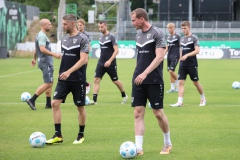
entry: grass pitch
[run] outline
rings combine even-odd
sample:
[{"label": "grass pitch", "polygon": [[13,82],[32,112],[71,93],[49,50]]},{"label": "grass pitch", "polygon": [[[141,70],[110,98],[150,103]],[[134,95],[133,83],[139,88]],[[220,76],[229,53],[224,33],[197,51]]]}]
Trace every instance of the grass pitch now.
[{"label": "grass pitch", "polygon": [[[21,93],[26,91],[33,95],[38,86],[43,83],[41,72],[37,67],[32,68],[30,65],[31,58],[11,58],[7,59],[0,59],[0,155],[0,159],[6,160],[15,159],[19,160],[34,159],[38,160],[47,159],[54,159],[63,160],[67,159],[100,160],[118,160],[122,159],[119,153],[119,148],[122,143],[129,140],[134,142],[133,115],[133,110],[130,106],[130,97],[126,105],[121,105],[121,95],[115,85],[111,82],[109,76],[105,75],[102,81],[97,106],[87,106],[87,119],[85,133],[85,143],[78,145],[72,144],[76,137],[78,132],[77,111],[73,103],[71,94],[69,94],[66,103],[61,105],[62,113],[62,131],[64,140],[62,144],[51,145],[51,146],[46,145],[42,148],[32,148],[28,141],[29,137],[33,132],[38,131],[43,132],[49,140],[54,133],[54,128],[51,110],[45,109],[45,94],[41,95],[36,102],[36,111],[31,110],[25,102],[21,102],[20,97]],[[177,101],[177,93],[165,94],[164,101],[164,110],[169,120],[173,148],[170,155],[160,155],[159,152],[163,144],[163,136],[151,109],[146,107],[145,123],[146,127],[143,146],[144,151],[144,155],[134,158],[151,160],[160,159],[183,160],[200,160],[205,159],[214,160],[239,159],[240,155],[239,149],[240,147],[240,122],[239,118],[240,108],[240,89],[236,90],[231,87],[233,81],[240,81],[239,68],[239,60],[199,60],[199,72],[200,82],[203,86],[207,101],[207,106],[203,107],[199,107],[200,97],[195,87],[188,77],[185,84],[184,107],[176,108],[170,108],[169,105]],[[123,82],[127,95],[131,97],[131,83],[132,75],[135,65],[135,59],[118,59],[118,67],[119,79]],[[92,85],[97,59],[90,59],[87,72],[87,79]],[[165,92],[170,88],[169,74],[166,70],[166,60],[164,66]],[[55,72],[54,71],[55,79],[53,90],[56,84],[60,60],[54,60]],[[89,97],[92,98],[92,88]]]}]

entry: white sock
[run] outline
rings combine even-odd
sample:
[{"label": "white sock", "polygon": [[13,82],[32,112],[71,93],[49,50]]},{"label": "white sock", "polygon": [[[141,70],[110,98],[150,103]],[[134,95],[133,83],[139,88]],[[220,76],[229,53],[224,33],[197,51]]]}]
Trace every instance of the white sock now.
[{"label": "white sock", "polygon": [[177,89],[179,84],[178,81],[179,80],[175,80],[176,89]]},{"label": "white sock", "polygon": [[137,149],[137,150],[142,151],[143,149],[142,148],[143,140],[143,136],[137,136],[136,134],[135,138],[135,142]]},{"label": "white sock", "polygon": [[175,83],[171,83],[171,90],[175,90]]},{"label": "white sock", "polygon": [[182,97],[178,97],[178,103],[182,103],[181,104],[183,103],[183,98]]},{"label": "white sock", "polygon": [[205,97],[204,92],[201,96],[201,100],[205,100]]},{"label": "white sock", "polygon": [[172,145],[170,138],[170,131],[166,133],[163,133],[164,139],[164,145]]}]

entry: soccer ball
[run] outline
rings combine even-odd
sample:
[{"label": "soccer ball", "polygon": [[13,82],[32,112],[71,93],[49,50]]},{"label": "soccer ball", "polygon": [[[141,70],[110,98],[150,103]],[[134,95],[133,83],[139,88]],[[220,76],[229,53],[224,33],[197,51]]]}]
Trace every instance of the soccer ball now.
[{"label": "soccer ball", "polygon": [[85,105],[88,105],[90,103],[90,99],[87,95],[85,98]]},{"label": "soccer ball", "polygon": [[240,87],[240,82],[236,81],[234,83],[233,81],[232,88],[237,89],[239,89]]},{"label": "soccer ball", "polygon": [[23,92],[21,95],[21,100],[24,101],[25,101],[31,98],[31,97],[30,93],[26,92]]},{"label": "soccer ball", "polygon": [[29,140],[30,145],[35,148],[43,147],[45,145],[46,141],[46,136],[41,132],[35,132],[31,134]]},{"label": "soccer ball", "polygon": [[127,141],[123,143],[122,144],[120,147],[120,155],[124,158],[133,158],[137,155],[137,151],[136,146],[133,142],[129,141]]}]

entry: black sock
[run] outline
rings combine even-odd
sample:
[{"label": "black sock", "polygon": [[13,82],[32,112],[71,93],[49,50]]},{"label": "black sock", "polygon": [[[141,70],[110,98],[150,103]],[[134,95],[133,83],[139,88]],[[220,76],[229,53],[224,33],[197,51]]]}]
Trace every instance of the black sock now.
[{"label": "black sock", "polygon": [[98,94],[93,94],[93,101],[96,102],[97,102],[97,98]]},{"label": "black sock", "polygon": [[121,92],[122,95],[122,97],[126,97],[125,91]]},{"label": "black sock", "polygon": [[78,135],[81,137],[84,137],[84,133],[85,125],[81,126],[80,124],[79,127],[79,131]]},{"label": "black sock", "polygon": [[61,134],[61,124],[54,124],[55,128],[55,135],[57,136],[61,136],[59,137],[63,136]]},{"label": "black sock", "polygon": [[33,102],[35,102],[38,97],[35,93],[32,98],[30,100]]},{"label": "black sock", "polygon": [[46,106],[51,106],[51,97],[46,97]]}]

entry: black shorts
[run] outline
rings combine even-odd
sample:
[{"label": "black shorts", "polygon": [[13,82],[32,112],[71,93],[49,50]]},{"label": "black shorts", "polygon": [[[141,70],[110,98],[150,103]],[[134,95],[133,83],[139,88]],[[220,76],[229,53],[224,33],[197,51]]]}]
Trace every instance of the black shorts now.
[{"label": "black shorts", "polygon": [[178,72],[179,76],[178,80],[186,80],[187,76],[188,73],[192,81],[197,81],[199,80],[198,73],[198,68],[193,66],[189,67],[179,67],[179,71]]},{"label": "black shorts", "polygon": [[164,85],[162,84],[146,84],[138,85],[132,84],[132,107],[139,106],[145,106],[146,108],[147,98],[151,104],[151,107],[154,109],[162,109],[163,107],[164,89]]},{"label": "black shorts", "polygon": [[102,78],[106,72],[107,72],[107,73],[110,77],[112,81],[117,81],[118,79],[117,70],[117,66],[115,65],[110,65],[109,67],[105,67],[101,65],[97,65],[95,72],[95,77],[94,75],[95,79],[97,77],[102,79]]},{"label": "black shorts", "polygon": [[167,70],[169,71],[170,70],[175,71],[175,69],[177,65],[179,60],[177,59],[168,59],[167,62]]},{"label": "black shorts", "polygon": [[40,68],[42,72],[43,76],[44,83],[52,83],[53,81],[53,73],[54,71],[53,66],[47,66]]},{"label": "black shorts", "polygon": [[85,105],[86,87],[85,83],[81,82],[62,81],[58,81],[57,85],[54,92],[54,96],[53,99],[61,99],[63,100],[62,103],[65,103],[66,98],[69,93],[71,92],[73,96],[73,100],[75,105],[78,106],[83,106]]}]

